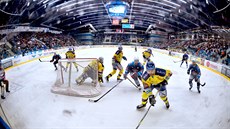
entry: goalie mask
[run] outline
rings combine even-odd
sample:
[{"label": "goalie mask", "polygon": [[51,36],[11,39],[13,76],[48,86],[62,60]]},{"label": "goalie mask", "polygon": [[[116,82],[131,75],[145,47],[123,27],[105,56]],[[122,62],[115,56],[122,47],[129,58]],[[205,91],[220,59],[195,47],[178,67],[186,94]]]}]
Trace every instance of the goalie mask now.
[{"label": "goalie mask", "polygon": [[98,60],[99,62],[103,63],[104,59],[103,57],[99,57]]}]

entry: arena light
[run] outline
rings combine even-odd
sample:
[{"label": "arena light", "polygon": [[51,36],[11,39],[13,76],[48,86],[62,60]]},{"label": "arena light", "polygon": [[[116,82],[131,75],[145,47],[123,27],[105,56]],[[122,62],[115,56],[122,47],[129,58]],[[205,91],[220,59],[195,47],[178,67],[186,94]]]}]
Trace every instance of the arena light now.
[{"label": "arena light", "polygon": [[180,0],[181,2],[186,3],[188,3],[184,0]]},{"label": "arena light", "polygon": [[166,0],[162,0],[173,5],[180,7],[180,5],[171,1]]},{"label": "arena light", "polygon": [[47,3],[49,0],[45,0],[44,2],[43,0],[43,4]]}]

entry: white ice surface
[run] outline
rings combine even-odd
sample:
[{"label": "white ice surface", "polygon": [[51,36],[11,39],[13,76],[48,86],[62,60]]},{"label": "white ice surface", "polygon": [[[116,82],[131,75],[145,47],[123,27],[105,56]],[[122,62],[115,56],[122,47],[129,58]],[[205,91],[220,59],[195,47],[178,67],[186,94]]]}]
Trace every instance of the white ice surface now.
[{"label": "white ice surface", "polygon": [[[42,63],[38,61],[34,61],[7,71],[7,77],[10,82],[11,92],[4,101],[0,101],[12,127],[16,129],[134,129],[144,114],[147,108],[141,111],[136,111],[136,106],[141,103],[141,92],[136,89],[129,81],[124,81],[103,98],[96,103],[89,102],[87,98],[74,97],[52,94],[50,90],[56,79],[56,74],[52,63]],[[201,68],[202,75],[201,82],[206,82],[206,86],[201,88],[201,94],[198,94],[194,82],[194,88],[189,92],[188,77],[186,70],[186,65],[179,67],[180,63],[173,63],[173,60],[180,60],[163,54],[153,52],[154,56],[152,59],[157,67],[170,69],[174,74],[171,78],[167,87],[168,97],[171,107],[167,110],[162,100],[157,95],[157,102],[154,108],[153,106],[139,128],[141,129],[230,129],[230,82],[218,75],[202,67]],[[105,69],[104,72],[104,77],[112,71],[111,59],[117,48],[92,48],[76,51],[77,57],[88,58],[103,56]],[[132,61],[134,56],[139,56],[142,63],[142,54],[143,49],[138,49],[138,52],[134,52],[134,49],[124,48],[124,54],[129,61],[121,61],[124,68]],[[111,78],[109,83],[104,83],[102,89],[102,94],[116,84],[116,75]],[[50,60],[50,58],[44,58],[44,60]],[[93,98],[94,100],[100,96]]]}]

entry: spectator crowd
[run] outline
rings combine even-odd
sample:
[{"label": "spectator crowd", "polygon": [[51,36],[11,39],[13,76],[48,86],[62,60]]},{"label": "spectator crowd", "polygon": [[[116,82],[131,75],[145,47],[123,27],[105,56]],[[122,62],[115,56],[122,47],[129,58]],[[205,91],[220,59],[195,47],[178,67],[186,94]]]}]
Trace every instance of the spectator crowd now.
[{"label": "spectator crowd", "polygon": [[[49,49],[57,49],[61,47],[70,46],[75,46],[79,44],[72,36],[68,35],[61,34],[41,33],[26,32],[8,35],[0,35],[0,49],[0,60],[7,57],[12,56],[12,54],[18,55],[22,54],[23,55],[35,51]],[[174,40],[176,39],[163,43],[152,43],[151,46],[155,48],[166,49],[182,52],[186,51],[190,54],[216,62],[219,62],[230,66],[230,42],[222,39],[196,40]],[[128,44],[133,41],[130,40],[137,39],[137,43],[141,45],[149,45],[146,43],[147,39],[146,36],[142,35],[138,36],[135,38],[130,37],[135,37],[134,35],[124,34],[109,34],[105,35],[101,33],[102,34],[95,34],[94,39],[94,44],[99,45],[104,42],[106,37],[110,37],[110,42]],[[3,38],[5,42],[11,45],[3,44]]]}]

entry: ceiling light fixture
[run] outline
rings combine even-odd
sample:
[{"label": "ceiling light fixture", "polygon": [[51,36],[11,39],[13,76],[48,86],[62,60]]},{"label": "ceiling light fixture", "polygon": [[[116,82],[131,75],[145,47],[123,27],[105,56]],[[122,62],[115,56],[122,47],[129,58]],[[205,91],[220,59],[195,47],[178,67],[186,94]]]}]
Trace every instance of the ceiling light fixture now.
[{"label": "ceiling light fixture", "polygon": [[184,0],[180,0],[181,2],[186,3],[188,3]]}]

